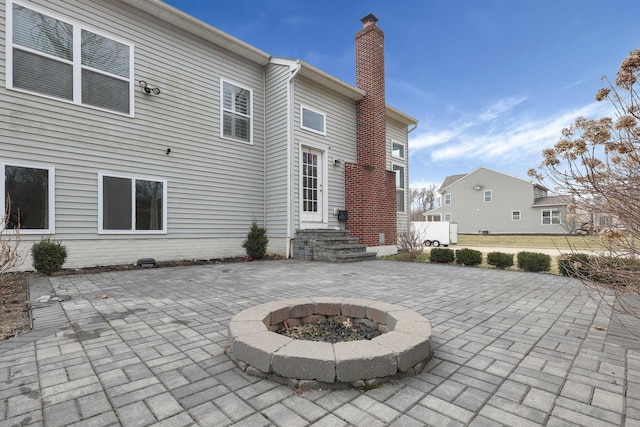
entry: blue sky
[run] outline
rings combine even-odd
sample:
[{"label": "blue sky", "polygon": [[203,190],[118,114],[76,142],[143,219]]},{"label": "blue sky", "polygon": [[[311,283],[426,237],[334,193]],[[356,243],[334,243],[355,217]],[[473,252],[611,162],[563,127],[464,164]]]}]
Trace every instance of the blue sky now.
[{"label": "blue sky", "polygon": [[378,24],[385,32],[387,103],[418,119],[420,125],[410,136],[410,187],[421,187],[431,183],[440,184],[447,175],[466,173],[482,166],[527,179],[526,171],[540,163],[542,150],[556,143],[562,129],[579,116],[598,117],[608,113],[609,105],[595,102],[594,96],[605,74],[614,80],[619,66],[630,50],[640,47],[640,0],[347,0],[314,2],[303,0],[167,0],[170,4],[272,55],[303,60],[350,84],[355,84],[354,57],[354,35],[361,27],[360,19],[371,12],[379,18]]}]

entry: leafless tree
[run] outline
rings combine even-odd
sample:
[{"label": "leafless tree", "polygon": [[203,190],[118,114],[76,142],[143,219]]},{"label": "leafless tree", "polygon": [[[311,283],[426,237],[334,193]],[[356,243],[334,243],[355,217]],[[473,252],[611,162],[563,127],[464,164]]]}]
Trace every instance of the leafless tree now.
[{"label": "leafless tree", "polygon": [[437,192],[437,188],[436,184],[430,184],[429,186],[420,188],[410,188],[410,207],[411,221],[425,221],[423,213],[436,207]]},{"label": "leafless tree", "polygon": [[585,212],[611,215],[615,219],[616,227],[603,227],[598,233],[608,251],[598,256],[584,257],[573,263],[571,273],[599,292],[615,293],[614,309],[640,319],[640,259],[636,244],[640,231],[640,98],[638,91],[638,78],[640,74],[640,49],[636,49],[622,62],[614,84],[603,76],[604,87],[597,92],[595,100],[611,102],[613,109],[612,117],[593,119],[578,117],[570,127],[563,130],[561,138],[554,146],[543,151],[543,161],[539,168],[530,170],[529,174],[540,179],[547,177],[560,186],[567,189],[575,198],[575,204],[569,207],[569,214],[577,216]]}]

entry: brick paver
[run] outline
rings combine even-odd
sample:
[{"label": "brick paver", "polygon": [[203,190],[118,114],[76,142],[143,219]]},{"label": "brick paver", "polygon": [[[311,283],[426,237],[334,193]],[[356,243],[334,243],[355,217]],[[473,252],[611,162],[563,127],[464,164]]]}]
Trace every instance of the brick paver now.
[{"label": "brick paver", "polygon": [[[350,426],[531,425],[640,426],[640,343],[626,329],[640,330],[637,319],[616,317],[608,304],[599,304],[577,280],[550,275],[437,265],[372,261],[350,264],[332,264],[291,261],[272,261],[177,268],[153,269],[33,279],[30,288],[33,300],[44,294],[64,300],[34,304],[34,332],[0,344],[0,426],[189,426]],[[405,306],[432,321],[434,356],[421,374],[368,390],[325,390],[301,391],[243,373],[226,355],[228,320],[244,309],[276,299],[308,297],[360,297]]]}]

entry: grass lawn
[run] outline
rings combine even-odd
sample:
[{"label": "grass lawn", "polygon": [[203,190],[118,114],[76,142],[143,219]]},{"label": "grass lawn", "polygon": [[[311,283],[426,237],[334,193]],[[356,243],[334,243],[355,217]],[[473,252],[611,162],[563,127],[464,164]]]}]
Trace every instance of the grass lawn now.
[{"label": "grass lawn", "polygon": [[504,248],[559,249],[566,250],[573,249],[579,251],[599,251],[605,249],[598,236],[555,235],[476,235],[460,234],[458,237],[458,246],[499,247]]}]

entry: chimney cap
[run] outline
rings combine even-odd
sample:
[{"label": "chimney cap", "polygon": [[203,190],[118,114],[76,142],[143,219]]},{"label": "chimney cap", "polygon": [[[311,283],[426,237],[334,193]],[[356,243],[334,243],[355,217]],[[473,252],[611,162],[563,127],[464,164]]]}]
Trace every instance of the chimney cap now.
[{"label": "chimney cap", "polygon": [[366,26],[371,23],[373,23],[374,24],[378,22],[378,18],[374,15],[371,13],[361,19],[361,23],[362,22],[364,26]]}]

